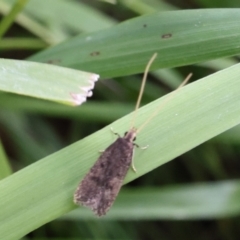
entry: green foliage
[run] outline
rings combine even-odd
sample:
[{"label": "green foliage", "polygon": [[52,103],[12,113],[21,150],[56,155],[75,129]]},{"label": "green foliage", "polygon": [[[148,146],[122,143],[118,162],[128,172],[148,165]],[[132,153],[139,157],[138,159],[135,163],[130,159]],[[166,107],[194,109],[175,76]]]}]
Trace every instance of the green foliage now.
[{"label": "green foliage", "polygon": [[[235,58],[219,59],[220,58],[239,55],[239,23],[240,9],[213,9],[166,11],[161,8],[174,9],[178,7],[159,3],[157,0],[145,1],[133,1],[131,6],[127,1],[120,1],[122,7],[100,2],[87,6],[75,1],[53,0],[32,0],[27,4],[10,29],[14,34],[12,49],[19,47],[28,60],[53,64],[65,67],[67,72],[54,77],[59,81],[56,87],[61,89],[61,81],[72,71],[78,73],[75,69],[100,74],[101,80],[94,89],[94,98],[83,105],[75,108],[39,100],[33,88],[25,82],[23,89],[30,89],[32,98],[11,93],[0,92],[0,131],[2,144],[0,149],[0,237],[5,240],[19,239],[32,231],[25,239],[71,238],[142,239],[192,239],[193,235],[188,232],[194,232],[194,239],[202,239],[206,237],[213,239],[239,239],[239,226],[234,220],[240,215],[239,190],[239,147],[240,100],[239,96],[240,82],[240,67]],[[129,171],[124,183],[132,182],[120,192],[119,197],[107,216],[98,220],[90,210],[76,207],[73,203],[73,193],[77,185],[98,157],[98,151],[104,149],[116,139],[110,131],[110,126],[121,135],[129,128],[132,117],[130,113],[134,107],[140,83],[140,76],[128,76],[135,73],[142,73],[147,62],[154,52],[158,52],[158,57],[151,68],[156,71],[149,76],[143,100],[144,107],[140,108],[136,120],[136,127],[141,125],[168,96],[159,97],[180,83],[186,74],[192,71],[193,77],[190,83],[179,91],[164,105],[156,116],[137,136],[137,143],[142,146],[150,144],[147,150],[136,149],[134,159],[137,172]],[[43,64],[35,63],[43,77],[35,79],[40,88],[44,89],[51,74],[42,68]],[[16,71],[9,81],[2,73],[0,81],[7,87],[11,87],[11,81],[18,83],[20,71]],[[29,53],[26,45],[17,45],[24,33],[24,40],[31,41],[39,52]],[[0,11],[6,15],[14,1],[7,0],[0,2]],[[0,57],[4,58],[11,54],[11,48],[7,47]],[[134,17],[133,9],[138,13],[150,13],[149,15]],[[57,44],[46,49],[38,50],[45,44]],[[212,219],[214,223],[206,228],[206,219]],[[121,19],[128,20],[115,24],[121,12]],[[107,12],[112,12],[114,19],[107,17]],[[57,9],[60,14],[48,14]],[[23,29],[19,30],[17,24],[23,25]],[[103,80],[107,78],[119,77],[113,80]],[[0,60],[0,67],[4,65],[4,60]],[[78,14],[84,9],[85,16]],[[15,173],[11,174],[10,163]],[[168,220],[160,225],[159,220]],[[170,161],[181,155],[177,161]],[[30,33],[36,34],[34,39]],[[179,66],[183,68],[170,69]]]},{"label": "green foliage", "polygon": [[95,83],[98,79],[98,75],[80,71],[75,71],[71,69],[52,66],[49,64],[42,64],[25,61],[23,61],[0,59],[0,63],[1,67],[0,72],[1,77],[0,82],[0,90],[17,94],[25,95],[46,100],[48,100],[71,105],[79,105],[86,101],[88,94],[93,88]]}]

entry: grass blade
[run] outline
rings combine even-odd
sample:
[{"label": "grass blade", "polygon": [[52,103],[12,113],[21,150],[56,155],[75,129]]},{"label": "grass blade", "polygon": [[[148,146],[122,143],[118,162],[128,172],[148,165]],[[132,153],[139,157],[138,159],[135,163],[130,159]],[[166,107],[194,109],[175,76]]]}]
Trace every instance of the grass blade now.
[{"label": "grass blade", "polygon": [[[233,180],[231,181],[221,181],[213,183],[189,184],[162,187],[160,188],[154,188],[126,189],[122,190],[111,211],[103,218],[100,220],[130,220],[139,221],[139,219],[144,220],[155,220],[159,219],[164,220],[189,220],[212,219],[216,219],[237,216],[240,212],[240,204],[239,200],[240,194],[240,180]],[[78,208],[60,219],[77,220],[96,220],[96,217],[86,208]]]},{"label": "grass blade", "polygon": [[80,35],[70,40],[41,52],[29,58],[30,60],[35,61],[46,62],[58,60],[56,64],[72,68],[99,73],[102,78],[120,76],[142,72],[147,62],[154,52],[158,52],[158,57],[152,66],[152,69],[173,67],[186,65],[223,57],[236,55],[240,52],[239,48],[240,36],[239,28],[240,16],[240,9],[204,9],[200,10],[189,10],[155,13],[131,19],[111,28],[88,34]]},{"label": "grass blade", "polygon": [[[137,150],[135,156],[135,165],[137,169],[137,173],[129,171],[124,183],[129,182],[191,149],[213,137],[240,123],[240,100],[239,96],[240,80],[240,63],[229,68],[186,86],[179,91],[176,95],[138,136],[137,143],[143,146],[149,144],[149,148],[144,151]],[[78,183],[96,160],[98,156],[98,150],[106,148],[115,138],[107,127],[33,164],[5,179],[0,182],[0,192],[5,194],[0,195],[0,207],[1,211],[0,218],[0,231],[3,239],[17,239],[44,224],[76,208],[72,200],[74,191]],[[138,127],[164,99],[162,98],[141,108],[138,115]],[[126,131],[126,127],[130,124],[131,114],[110,125],[120,134]]]},{"label": "grass blade", "polygon": [[0,81],[0,90],[8,92],[40,98],[45,100],[49,100],[70,105],[79,105],[86,100],[94,86],[94,82],[97,81],[99,76],[95,74],[79,71],[69,69],[50,65],[51,64],[42,64],[24,61],[0,59],[0,66],[1,64],[0,73],[1,76]]}]

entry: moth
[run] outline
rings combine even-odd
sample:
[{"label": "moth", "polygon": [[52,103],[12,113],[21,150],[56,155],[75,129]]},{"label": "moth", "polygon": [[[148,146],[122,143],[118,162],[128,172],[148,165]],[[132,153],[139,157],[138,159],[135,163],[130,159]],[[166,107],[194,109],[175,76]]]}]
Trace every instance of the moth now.
[{"label": "moth", "polygon": [[[136,113],[139,107],[145,85],[149,69],[152,63],[157,56],[156,52],[147,64],[144,75],[133,118],[132,126],[128,132],[122,137],[116,133],[118,136],[117,140],[110,145],[100,156],[96,162],[78,186],[74,194],[74,203],[78,205],[82,205],[91,209],[96,215],[101,216],[106,214],[114,202],[119,192],[125,177],[131,165],[133,170],[136,171],[133,162],[133,155],[134,147],[139,145],[134,143],[137,134],[156,114],[159,110],[159,107],[147,121],[138,129],[133,126]],[[175,91],[184,86],[191,76],[190,74],[179,87]],[[170,98],[165,99],[169,100]]]}]

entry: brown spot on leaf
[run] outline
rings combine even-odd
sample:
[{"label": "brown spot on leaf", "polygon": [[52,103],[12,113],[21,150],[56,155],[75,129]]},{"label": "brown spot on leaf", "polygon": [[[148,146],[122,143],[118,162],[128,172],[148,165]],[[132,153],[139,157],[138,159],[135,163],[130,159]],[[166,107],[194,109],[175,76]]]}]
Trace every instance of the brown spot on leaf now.
[{"label": "brown spot on leaf", "polygon": [[162,37],[162,39],[167,39],[172,37],[172,34],[170,33],[166,33],[168,34],[164,34],[160,37]]},{"label": "brown spot on leaf", "polygon": [[59,59],[51,59],[47,61],[46,62],[46,63],[51,64],[57,64],[61,62],[61,60]]},{"label": "brown spot on leaf", "polygon": [[100,52],[98,51],[96,51],[89,54],[92,56],[96,56],[100,55]]},{"label": "brown spot on leaf", "polygon": [[143,24],[143,27],[146,28],[147,26],[147,24]]}]

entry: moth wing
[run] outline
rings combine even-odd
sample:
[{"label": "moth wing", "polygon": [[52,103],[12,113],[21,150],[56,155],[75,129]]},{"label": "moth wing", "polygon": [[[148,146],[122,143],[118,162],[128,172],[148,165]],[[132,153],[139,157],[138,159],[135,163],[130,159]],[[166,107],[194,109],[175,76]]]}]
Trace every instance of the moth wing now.
[{"label": "moth wing", "polygon": [[90,208],[99,216],[106,214],[106,213],[113,203],[122,185],[123,180],[125,177],[130,166],[132,160],[133,148],[133,144],[127,141],[123,138],[118,138],[115,142],[108,147],[101,155],[89,172],[84,178],[77,189],[74,195],[74,202],[77,204],[83,205]]}]

